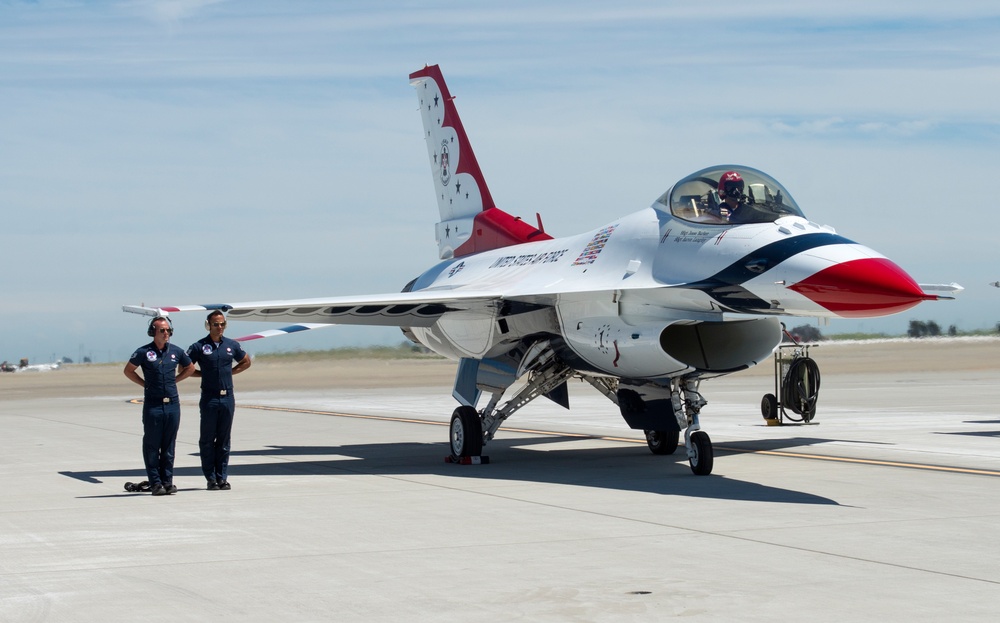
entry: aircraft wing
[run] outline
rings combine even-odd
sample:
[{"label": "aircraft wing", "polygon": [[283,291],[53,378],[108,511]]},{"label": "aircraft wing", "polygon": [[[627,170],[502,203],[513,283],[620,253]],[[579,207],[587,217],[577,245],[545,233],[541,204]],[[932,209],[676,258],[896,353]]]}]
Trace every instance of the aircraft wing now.
[{"label": "aircraft wing", "polygon": [[278,322],[293,322],[295,326],[273,331],[267,331],[246,338],[250,339],[316,328],[327,325],[352,325],[418,327],[429,327],[445,313],[463,311],[492,310],[501,302],[502,296],[493,292],[457,290],[420,290],[422,291],[377,295],[230,303],[219,303],[196,305],[162,306],[157,307],[129,305],[123,306],[123,311],[150,316],[166,313],[218,310],[225,311],[231,320]]}]

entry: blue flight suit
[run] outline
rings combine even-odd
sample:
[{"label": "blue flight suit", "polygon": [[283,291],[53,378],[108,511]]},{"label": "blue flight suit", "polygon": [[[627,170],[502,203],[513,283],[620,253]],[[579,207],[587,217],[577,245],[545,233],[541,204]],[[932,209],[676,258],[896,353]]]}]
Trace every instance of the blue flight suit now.
[{"label": "blue flight suit", "polygon": [[214,343],[209,335],[188,347],[188,354],[192,361],[199,365],[201,377],[201,397],[200,402],[201,422],[199,444],[202,468],[206,481],[222,483],[227,481],[231,442],[231,432],[235,408],[232,367],[247,356],[239,343],[223,336],[219,344]]},{"label": "blue flight suit", "polygon": [[143,457],[150,487],[172,484],[175,444],[180,422],[180,409],[176,378],[177,365],[185,367],[191,364],[191,360],[181,348],[168,342],[161,351],[152,342],[137,349],[128,361],[143,370],[144,396],[142,416],[144,434],[142,444]]}]

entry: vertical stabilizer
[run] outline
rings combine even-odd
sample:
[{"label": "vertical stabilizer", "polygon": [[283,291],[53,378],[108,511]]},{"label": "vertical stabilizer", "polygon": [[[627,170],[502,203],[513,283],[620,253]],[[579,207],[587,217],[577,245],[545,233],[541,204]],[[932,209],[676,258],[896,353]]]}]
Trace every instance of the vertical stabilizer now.
[{"label": "vertical stabilizer", "polygon": [[477,252],[551,237],[538,229],[496,208],[443,77],[438,65],[432,65],[411,74],[410,81],[417,91],[440,215],[440,221],[435,228],[441,259],[464,256]]}]

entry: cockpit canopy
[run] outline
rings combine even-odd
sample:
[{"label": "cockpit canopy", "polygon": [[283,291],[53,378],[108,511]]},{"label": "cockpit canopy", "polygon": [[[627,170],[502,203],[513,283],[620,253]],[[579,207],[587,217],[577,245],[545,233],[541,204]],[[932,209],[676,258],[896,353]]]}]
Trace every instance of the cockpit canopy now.
[{"label": "cockpit canopy", "polygon": [[[653,207],[670,212],[674,217],[691,222],[722,225],[772,222],[784,216],[804,216],[785,188],[765,173],[748,167],[732,165],[721,165],[703,169],[690,175],[678,182],[659,198]],[[743,193],[735,208],[723,201],[718,192],[719,179],[728,172],[737,172],[743,181]]]}]

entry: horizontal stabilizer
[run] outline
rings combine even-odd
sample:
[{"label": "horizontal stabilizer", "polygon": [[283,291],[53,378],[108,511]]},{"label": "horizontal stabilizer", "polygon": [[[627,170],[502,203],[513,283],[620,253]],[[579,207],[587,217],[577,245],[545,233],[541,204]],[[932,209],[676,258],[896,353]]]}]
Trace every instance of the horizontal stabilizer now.
[{"label": "horizontal stabilizer", "polygon": [[216,305],[196,305],[176,306],[150,307],[139,305],[124,305],[121,309],[125,312],[148,316],[168,316],[170,312],[181,312],[200,311],[219,310],[224,312],[228,311],[231,307],[224,304]]},{"label": "horizontal stabilizer", "polygon": [[267,330],[235,338],[237,341],[242,342],[295,333],[336,326],[331,324],[323,324],[305,323],[303,324],[293,325],[277,329]]}]

